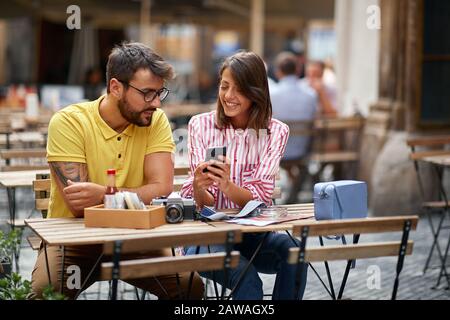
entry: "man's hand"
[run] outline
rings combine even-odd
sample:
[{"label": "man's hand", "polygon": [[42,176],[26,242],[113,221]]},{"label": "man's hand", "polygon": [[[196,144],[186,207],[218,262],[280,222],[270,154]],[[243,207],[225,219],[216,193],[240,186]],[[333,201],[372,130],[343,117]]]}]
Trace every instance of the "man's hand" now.
[{"label": "man's hand", "polygon": [[67,180],[68,186],[63,189],[66,198],[69,203],[68,204],[73,210],[80,211],[84,210],[84,208],[96,205],[103,202],[103,199],[106,191],[106,187],[94,183],[88,182],[72,182],[71,180]]},{"label": "man's hand", "polygon": [[203,172],[204,169],[208,167],[210,163],[208,162],[204,162],[199,164],[194,172],[193,188],[197,191],[204,191],[208,189],[214,182],[213,180],[208,177],[208,174]]}]

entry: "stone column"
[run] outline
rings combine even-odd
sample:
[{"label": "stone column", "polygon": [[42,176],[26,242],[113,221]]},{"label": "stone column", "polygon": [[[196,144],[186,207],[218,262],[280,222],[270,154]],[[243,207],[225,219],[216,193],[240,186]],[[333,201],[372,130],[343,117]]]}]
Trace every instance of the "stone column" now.
[{"label": "stone column", "polygon": [[400,60],[402,37],[404,31],[401,27],[402,23],[402,15],[399,11],[400,5],[405,0],[380,0],[379,4],[381,11],[381,29],[379,32],[379,84],[378,101],[370,107],[366,120],[365,130],[362,138],[360,164],[359,167],[359,178],[367,182],[369,187],[369,194],[370,204],[377,194],[377,190],[373,188],[372,180],[374,167],[378,157],[387,139],[389,131],[392,127],[392,112],[394,103],[399,104],[396,96],[400,95],[398,88],[402,87],[398,85],[399,79],[403,77],[398,71],[399,60]]},{"label": "stone column", "polygon": [[407,22],[408,8],[413,1],[403,0],[380,0],[382,16],[382,24],[380,44],[380,62],[379,95],[381,100],[390,101],[391,113],[391,129],[399,131],[404,130],[405,126],[405,102],[406,92],[405,82],[406,62],[407,54],[406,50],[407,36],[417,37],[417,34],[408,33]]},{"label": "stone column", "polygon": [[422,14],[423,9],[419,3],[419,0],[411,0],[408,4],[407,19],[406,23],[408,32],[406,44],[406,53],[407,51],[406,60],[405,81],[406,96],[405,94],[405,105],[406,109],[405,120],[405,128],[409,133],[417,131],[416,124],[416,119],[417,113],[416,106],[418,102],[416,93],[419,89],[419,84],[417,81],[417,75],[420,67],[418,64],[418,48],[421,47],[422,40],[419,38],[421,34],[420,27],[423,22],[421,20],[423,19]]},{"label": "stone column", "polygon": [[[368,161],[372,166],[365,166],[365,174],[370,173],[370,202],[373,215],[378,216],[406,214],[417,214],[421,212],[421,204],[423,200],[420,195],[417,184],[417,178],[413,163],[409,158],[410,151],[406,144],[407,137],[414,129],[417,82],[417,55],[421,34],[419,27],[422,22],[422,16],[420,0],[381,0],[382,23],[380,57],[380,100],[371,109],[366,126],[366,132],[363,137],[366,147],[372,153],[363,152],[362,161]],[[425,182],[426,198],[433,198],[436,192],[435,188],[436,184],[432,175],[428,174]],[[379,117],[384,115],[385,129],[373,134],[371,118]],[[367,158],[373,156],[372,160]]]}]

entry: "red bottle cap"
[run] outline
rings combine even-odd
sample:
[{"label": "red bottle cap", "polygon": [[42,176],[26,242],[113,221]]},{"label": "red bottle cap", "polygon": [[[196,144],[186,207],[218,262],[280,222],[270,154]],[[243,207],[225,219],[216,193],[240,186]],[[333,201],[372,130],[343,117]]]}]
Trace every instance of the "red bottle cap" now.
[{"label": "red bottle cap", "polygon": [[108,169],[107,172],[108,176],[110,174],[116,174],[116,170],[114,169]]}]

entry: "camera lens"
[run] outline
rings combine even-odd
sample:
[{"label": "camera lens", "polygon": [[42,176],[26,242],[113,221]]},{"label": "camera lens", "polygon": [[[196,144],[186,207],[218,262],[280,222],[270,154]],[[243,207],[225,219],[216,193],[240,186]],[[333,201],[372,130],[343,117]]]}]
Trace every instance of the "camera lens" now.
[{"label": "camera lens", "polygon": [[173,204],[166,207],[166,221],[169,223],[175,223],[182,222],[183,220],[183,211],[179,204]]}]

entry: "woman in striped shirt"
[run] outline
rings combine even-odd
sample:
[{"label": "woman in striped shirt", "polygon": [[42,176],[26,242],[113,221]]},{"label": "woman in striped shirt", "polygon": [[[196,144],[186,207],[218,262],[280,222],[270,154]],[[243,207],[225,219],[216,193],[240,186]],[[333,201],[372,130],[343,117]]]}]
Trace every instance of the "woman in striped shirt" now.
[{"label": "woman in striped shirt", "polygon": [[[218,209],[243,208],[252,199],[263,201],[267,205],[271,205],[276,176],[289,134],[289,129],[287,125],[273,118],[266,71],[262,59],[253,52],[239,52],[225,60],[220,71],[219,94],[216,111],[194,116],[189,123],[188,148],[192,175],[183,185],[181,195],[185,197],[193,196],[199,209],[205,206],[214,206]],[[294,298],[295,276],[295,266],[287,264],[288,249],[296,246],[291,238],[284,234],[270,232],[266,237],[260,250],[243,278],[233,292],[233,300],[257,299],[263,299],[263,284],[257,272],[277,274],[272,299],[290,299]],[[242,242],[234,247],[242,253],[238,267],[232,270],[226,287],[234,288],[238,282],[239,276],[258,246],[264,238],[264,233],[244,234]],[[205,162],[206,149],[214,146],[227,146],[227,155],[223,162]],[[215,280],[223,285],[223,272],[216,272]],[[224,251],[224,246],[210,246],[210,250],[214,252]],[[186,254],[195,254],[197,247],[189,247]],[[202,276],[212,279],[212,272],[202,272]],[[297,298],[302,298],[304,290],[304,285],[296,295]],[[200,252],[208,250],[201,247]]]}]

